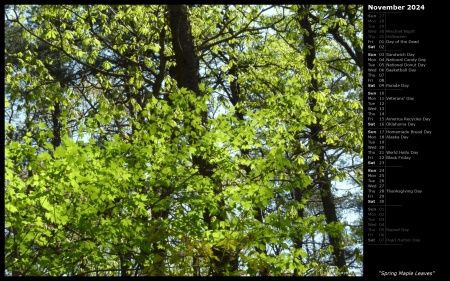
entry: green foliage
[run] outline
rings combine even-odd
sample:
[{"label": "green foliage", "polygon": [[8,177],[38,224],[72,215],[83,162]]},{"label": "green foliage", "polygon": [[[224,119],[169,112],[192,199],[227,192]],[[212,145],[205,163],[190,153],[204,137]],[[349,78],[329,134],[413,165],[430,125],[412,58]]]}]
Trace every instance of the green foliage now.
[{"label": "green foliage", "polygon": [[[195,5],[189,8],[191,29],[200,65],[200,94],[177,86],[177,78],[169,69],[176,64],[167,7],[162,5],[17,5],[5,7],[5,262],[5,275],[87,276],[166,275],[292,276],[339,275],[334,264],[330,237],[342,237],[341,247],[345,247],[349,267],[359,274],[362,260],[361,227],[347,231],[344,214],[339,213],[339,221],[327,223],[321,202],[324,192],[319,188],[325,174],[330,182],[354,180],[355,192],[344,195],[332,189],[336,205],[351,208],[361,201],[362,107],[361,70],[348,49],[338,43],[331,32],[337,31],[355,52],[362,47],[362,6],[311,6],[308,11],[316,42],[314,69],[307,68],[308,49],[303,42],[307,32],[299,23],[299,6],[229,5]],[[310,128],[317,125],[321,127],[318,140]],[[315,82],[318,89],[310,90]]]}]

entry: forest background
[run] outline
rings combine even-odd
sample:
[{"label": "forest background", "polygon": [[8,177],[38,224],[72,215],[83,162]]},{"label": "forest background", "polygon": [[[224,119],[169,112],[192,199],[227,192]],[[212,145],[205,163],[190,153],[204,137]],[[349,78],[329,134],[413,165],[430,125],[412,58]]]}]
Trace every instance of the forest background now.
[{"label": "forest background", "polygon": [[5,275],[98,276],[221,276],[317,276],[362,275],[362,134],[363,5],[5,5]]}]

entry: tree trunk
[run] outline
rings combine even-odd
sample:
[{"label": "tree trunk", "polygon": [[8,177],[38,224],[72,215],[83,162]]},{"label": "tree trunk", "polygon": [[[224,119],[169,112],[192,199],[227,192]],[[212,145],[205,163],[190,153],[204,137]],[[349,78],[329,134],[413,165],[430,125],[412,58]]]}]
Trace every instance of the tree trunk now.
[{"label": "tree trunk", "polygon": [[[310,130],[310,134],[313,145],[314,152],[318,155],[319,161],[316,166],[317,180],[325,216],[327,224],[338,223],[337,215],[331,188],[331,182],[326,171],[327,165],[325,158],[325,152],[324,145],[326,144],[324,139],[318,135],[323,131],[320,118],[316,118],[316,123],[308,126]],[[307,33],[303,35],[304,40],[304,44],[308,51],[305,56],[306,58],[306,66],[312,73],[314,70],[314,60],[316,59],[315,44],[315,36],[308,16],[309,8],[307,5],[301,5],[298,11],[298,21],[301,27],[307,31]],[[342,235],[340,234],[328,233],[330,243],[333,247],[333,252],[334,264],[342,271],[342,275],[346,275],[346,263],[344,254],[344,250],[342,247]],[[317,78],[311,78],[311,84],[308,89],[310,92],[319,90]],[[317,102],[314,98],[310,98],[310,109],[315,112],[314,108]]]},{"label": "tree trunk", "polygon": [[[173,77],[177,82],[178,87],[192,91],[198,96],[204,96],[199,87],[199,62],[195,50],[191,29],[187,5],[168,5],[170,27],[172,34],[172,43],[175,55],[176,65],[171,71]],[[219,276],[223,274],[230,259],[229,254],[217,249],[213,249],[213,255],[217,256],[220,260],[212,259],[212,267],[211,274]],[[214,165],[210,164],[205,157],[193,155],[193,164],[198,167],[198,171],[201,176],[212,178]],[[201,111],[201,120],[203,128],[207,128],[207,111]],[[204,220],[206,224],[210,225],[212,216],[208,208],[204,213]],[[197,258],[194,258],[194,275],[199,276],[200,270],[197,265]],[[226,216],[221,216],[217,214],[219,220],[226,219]],[[218,186],[214,193],[218,194],[220,186]],[[201,136],[203,132],[197,132],[197,136]],[[221,202],[222,208],[225,202]]]}]

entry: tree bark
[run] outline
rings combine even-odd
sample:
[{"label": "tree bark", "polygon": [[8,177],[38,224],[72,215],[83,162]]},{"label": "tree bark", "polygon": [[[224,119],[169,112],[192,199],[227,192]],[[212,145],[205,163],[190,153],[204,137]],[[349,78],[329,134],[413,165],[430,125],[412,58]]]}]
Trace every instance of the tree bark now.
[{"label": "tree bark", "polygon": [[[332,187],[331,182],[326,171],[327,163],[326,164],[324,144],[326,144],[324,139],[318,135],[323,131],[320,118],[316,118],[316,123],[308,126],[310,130],[310,137],[313,144],[312,147],[319,158],[317,165],[315,165],[315,171],[317,175],[317,186],[318,186],[326,219],[328,225],[338,222],[337,215],[331,188]],[[314,70],[314,60],[316,59],[315,40],[315,35],[308,17],[309,9],[308,5],[301,5],[298,11],[298,21],[301,27],[307,31],[303,36],[304,40],[304,44],[308,51],[305,56],[306,60],[306,66],[312,73]],[[346,262],[342,245],[342,238],[341,234],[328,233],[328,236],[330,243],[333,247],[333,252],[334,264],[342,271],[342,275],[346,275]],[[312,77],[311,84],[308,89],[310,92],[319,91],[318,80]],[[310,109],[315,112],[314,108],[317,102],[314,98],[310,98]]]},{"label": "tree bark", "polygon": [[[199,61],[196,54],[191,28],[187,5],[168,5],[170,27],[172,34],[172,43],[175,55],[176,65],[171,71],[171,74],[176,81],[179,88],[185,88],[195,93],[199,97],[204,95],[199,88]],[[219,258],[219,261],[212,259],[212,267],[210,271],[211,275],[219,276],[223,275],[229,262],[231,257],[226,253],[218,249],[213,249],[213,254]],[[194,166],[198,166],[198,173],[202,176],[211,178],[214,183],[213,174],[214,165],[210,164],[207,159],[202,156],[194,156],[192,157]],[[205,223],[211,225],[212,214],[207,208],[203,215]],[[207,111],[201,111],[201,120],[203,128],[207,128]],[[196,263],[199,261],[194,257],[193,267],[195,276],[200,276],[200,270]],[[219,220],[226,219],[226,215],[216,214]],[[215,193],[218,194],[220,186],[217,186]],[[200,136],[203,134],[200,130],[196,135]],[[222,208],[225,203],[221,201]],[[221,183],[215,183],[218,185]]]}]

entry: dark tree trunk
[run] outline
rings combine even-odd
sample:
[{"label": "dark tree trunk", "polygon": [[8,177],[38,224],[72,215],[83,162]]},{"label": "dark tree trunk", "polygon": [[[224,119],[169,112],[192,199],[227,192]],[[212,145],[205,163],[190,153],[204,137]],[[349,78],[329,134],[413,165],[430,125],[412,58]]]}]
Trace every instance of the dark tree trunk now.
[{"label": "dark tree trunk", "polygon": [[[316,123],[309,126],[314,152],[319,156],[319,162],[315,168],[317,176],[317,185],[318,185],[327,224],[338,223],[337,215],[331,188],[331,182],[326,171],[325,154],[324,144],[326,144],[324,139],[319,135],[323,129],[322,125],[320,124],[321,120],[317,118]],[[304,35],[304,44],[308,51],[305,56],[306,58],[306,66],[311,72],[314,71],[314,61],[316,58],[314,34],[308,15],[309,11],[308,6],[301,5],[298,11],[298,21],[301,27],[307,31]],[[342,238],[341,234],[328,233],[330,243],[333,247],[334,264],[343,272],[342,275],[345,275],[346,269],[346,263],[344,254],[344,250],[341,245]],[[309,91],[319,91],[318,80],[312,77]],[[313,112],[317,101],[311,97],[310,102],[310,107]]]},{"label": "dark tree trunk", "polygon": [[57,101],[54,105],[55,110],[52,113],[52,123],[53,135],[52,144],[55,149],[59,146],[61,145],[61,125],[59,119],[61,112],[61,104]]},{"label": "dark tree trunk", "polygon": [[[204,95],[199,88],[199,61],[196,54],[191,29],[187,5],[168,5],[169,16],[168,14],[170,28],[172,33],[172,43],[175,55],[176,65],[171,71],[171,75],[177,82],[178,88],[185,88],[193,92],[198,96]],[[218,249],[213,249],[213,254],[219,258],[219,261],[212,259],[212,263],[211,274],[219,276],[223,274],[230,259],[229,255]],[[213,174],[214,165],[211,165],[205,157],[193,155],[193,164],[198,167],[198,171],[200,175],[211,178],[214,183]],[[207,111],[201,111],[201,120],[203,128],[207,128]],[[208,209],[203,214],[205,223],[211,224],[212,215]],[[198,260],[195,256],[193,265],[194,271],[194,275],[199,276],[200,274],[197,264]],[[219,220],[227,219],[225,215],[216,214]],[[217,186],[215,192],[218,194],[220,186]],[[201,136],[203,132],[199,131],[196,135]],[[221,202],[223,208],[224,202]],[[220,183],[215,184],[220,185]]]}]

